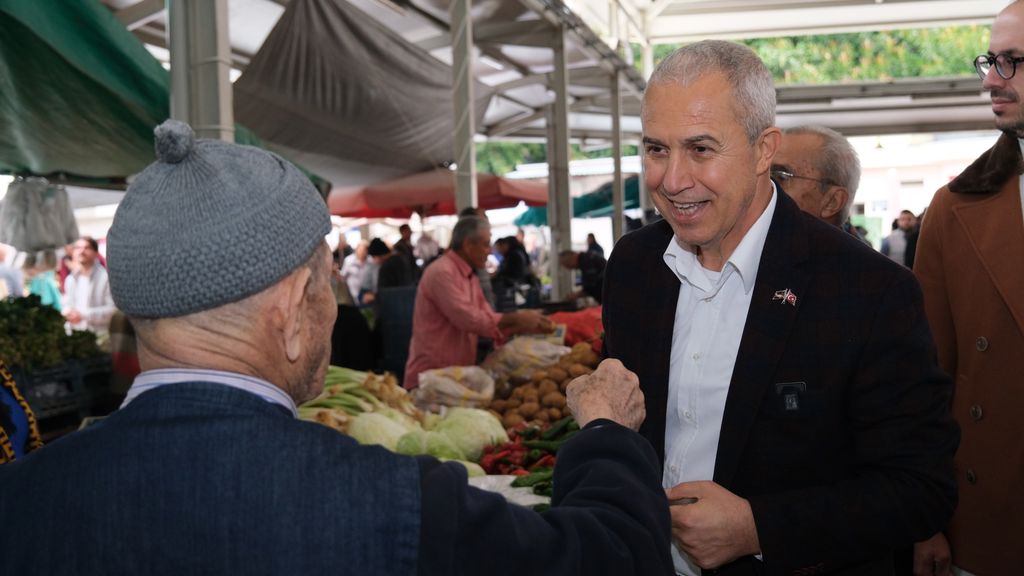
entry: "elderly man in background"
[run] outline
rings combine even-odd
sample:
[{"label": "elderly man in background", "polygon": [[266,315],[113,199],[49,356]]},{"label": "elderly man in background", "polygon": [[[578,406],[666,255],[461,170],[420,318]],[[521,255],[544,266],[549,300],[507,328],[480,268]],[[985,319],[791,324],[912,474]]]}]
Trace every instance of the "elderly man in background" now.
[{"label": "elderly man in background", "polygon": [[956,380],[951,413],[961,426],[963,438],[956,456],[960,504],[946,530],[916,547],[914,574],[946,574],[952,562],[955,573],[983,576],[1022,573],[1024,565],[1019,548],[1024,536],[1024,442],[1020,421],[1024,416],[1024,244],[1024,92],[1024,1],[1016,0],[1000,12],[993,23],[988,52],[975,59],[975,67],[990,95],[996,126],[1003,133],[992,148],[936,193],[923,219],[914,270],[923,288],[926,314],[934,332],[940,365]]},{"label": "elderly man in background", "polygon": [[[634,430],[643,419],[643,399],[634,376],[612,360],[568,387],[568,403],[583,429],[559,450],[552,510],[543,515],[467,485],[466,472],[459,464],[395,455],[378,446],[363,446],[325,426],[296,419],[296,405],[321,393],[330,351],[329,337],[336,310],[330,287],[330,253],[323,236],[331,230],[326,206],[308,179],[288,162],[263,150],[211,140],[195,141],[188,125],[170,120],[157,129],[158,160],[135,178],[118,210],[109,237],[111,287],[116,303],[136,324],[142,369],[120,410],[98,423],[0,468],[0,519],[17,529],[4,531],[0,574],[285,574],[289,575],[354,574],[670,574],[668,512],[653,450]],[[251,245],[274,245],[254,258]]]},{"label": "elderly man in background", "polygon": [[498,340],[514,334],[551,332],[553,323],[536,310],[519,310],[502,314],[495,312],[485,298],[475,271],[483,267],[491,248],[491,235],[489,222],[477,216],[462,216],[453,229],[451,247],[433,264],[425,270],[417,291],[413,319],[412,337],[404,384],[408,388],[418,387],[418,375],[425,370],[453,366],[475,364],[478,337],[483,336]]},{"label": "elderly man in background", "polygon": [[913,275],[842,232],[803,211],[769,177],[781,132],[774,126],[775,92],[768,69],[748,47],[721,40],[689,44],[666,57],[651,76],[643,100],[643,158],[646,186],[664,219],[620,238],[607,265],[603,304],[606,353],[637,373],[647,401],[647,419],[641,430],[664,460],[663,482],[672,501],[675,570],[691,576],[712,568],[722,575],[799,574],[890,575],[894,551],[945,524],[957,500],[951,461],[958,435],[947,409],[952,384],[937,366],[918,286]]},{"label": "elderly man in background", "polygon": [[861,172],[859,159],[853,147],[842,134],[823,126],[808,125],[785,129],[773,162],[771,176],[786,192],[802,210],[849,233],[859,239],[864,240],[849,223],[850,212],[858,188]]},{"label": "elderly man in background", "polygon": [[[98,244],[96,240],[87,236],[81,238],[74,243],[72,254],[77,267],[74,272],[65,279],[62,312],[70,328],[78,330],[91,330],[99,336],[108,335],[110,320],[116,310],[108,282],[108,274],[106,269],[98,263]],[[182,277],[181,282],[188,281]]]}]

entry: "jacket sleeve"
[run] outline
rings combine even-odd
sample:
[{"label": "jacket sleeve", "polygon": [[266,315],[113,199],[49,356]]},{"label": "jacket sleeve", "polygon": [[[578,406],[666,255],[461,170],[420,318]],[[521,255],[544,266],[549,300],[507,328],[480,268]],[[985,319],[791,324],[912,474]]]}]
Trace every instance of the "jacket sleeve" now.
[{"label": "jacket sleeve", "polygon": [[502,496],[467,486],[465,469],[454,463],[443,464],[429,457],[419,457],[422,497],[419,575],[461,575],[465,574],[570,576],[587,574],[646,575],[673,574],[670,553],[670,521],[667,501],[660,483],[659,466],[651,446],[637,434],[609,421],[599,421],[574,437],[559,450],[555,472],[552,508],[544,514],[507,502]]},{"label": "jacket sleeve", "polygon": [[847,396],[843,425],[853,430],[849,458],[850,473],[835,484],[803,487],[749,497],[768,574],[788,574],[811,568],[826,572],[870,560],[882,552],[925,539],[944,528],[958,502],[952,460],[959,441],[959,431],[949,414],[951,382],[935,363],[934,347],[924,314],[919,287],[911,275],[903,275],[886,290],[879,303]]}]

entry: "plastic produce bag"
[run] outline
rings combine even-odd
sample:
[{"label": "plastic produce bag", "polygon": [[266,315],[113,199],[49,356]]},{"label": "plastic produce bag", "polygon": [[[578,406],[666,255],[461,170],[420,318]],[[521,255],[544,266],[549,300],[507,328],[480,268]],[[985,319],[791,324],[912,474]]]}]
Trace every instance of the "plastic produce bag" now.
[{"label": "plastic produce bag", "polygon": [[424,371],[419,376],[419,387],[413,391],[414,401],[418,408],[434,412],[440,412],[442,406],[451,407],[455,406],[468,407],[487,407],[493,398],[495,385],[494,380],[484,369],[476,366],[455,366]]},{"label": "plastic produce bag", "polygon": [[519,383],[527,381],[537,369],[557,363],[560,357],[570,352],[570,348],[557,344],[543,338],[538,338],[527,336],[520,336],[512,340],[504,346],[489,355],[483,363],[483,367],[493,373],[499,378],[504,377],[510,382]]}]

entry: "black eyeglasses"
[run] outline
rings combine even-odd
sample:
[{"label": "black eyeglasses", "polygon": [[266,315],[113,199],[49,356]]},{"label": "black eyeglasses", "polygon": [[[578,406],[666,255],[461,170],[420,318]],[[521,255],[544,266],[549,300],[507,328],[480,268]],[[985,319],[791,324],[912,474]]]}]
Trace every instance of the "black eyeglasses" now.
[{"label": "black eyeglasses", "polygon": [[1003,79],[1008,80],[1014,77],[1016,69],[1016,65],[1024,61],[1024,57],[1014,57],[1006,53],[1001,53],[994,56],[985,54],[979,56],[974,60],[974,65],[978,74],[983,81],[994,64],[998,75]]},{"label": "black eyeglasses", "polygon": [[772,178],[783,184],[790,179],[802,179],[816,182],[822,185],[830,185],[834,183],[829,180],[825,179],[819,179],[803,176],[796,175],[790,172],[779,169],[773,169],[770,173]]}]

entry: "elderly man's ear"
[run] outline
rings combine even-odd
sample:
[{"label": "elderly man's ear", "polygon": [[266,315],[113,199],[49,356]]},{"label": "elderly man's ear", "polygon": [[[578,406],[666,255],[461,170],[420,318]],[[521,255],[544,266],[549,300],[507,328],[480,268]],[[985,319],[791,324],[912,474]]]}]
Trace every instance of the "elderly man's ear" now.
[{"label": "elderly man's ear", "polygon": [[848,191],[845,187],[839,186],[831,186],[825,194],[825,199],[821,206],[820,218],[829,221],[833,220],[841,211],[846,204],[849,197]]},{"label": "elderly man's ear", "polygon": [[279,282],[271,299],[271,312],[272,328],[276,338],[280,341],[288,361],[296,362],[302,353],[303,341],[303,329],[310,320],[309,315],[312,311],[305,301],[312,288],[312,272],[308,266],[301,266]]}]

